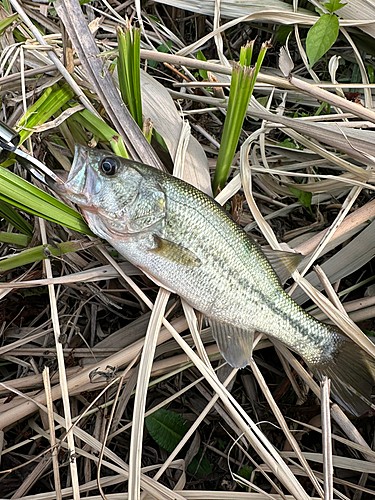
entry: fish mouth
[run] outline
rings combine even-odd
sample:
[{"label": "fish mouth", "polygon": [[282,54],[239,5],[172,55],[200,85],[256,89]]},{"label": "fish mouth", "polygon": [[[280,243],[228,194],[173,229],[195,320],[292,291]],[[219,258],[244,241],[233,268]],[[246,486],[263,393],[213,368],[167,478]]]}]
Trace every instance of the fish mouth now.
[{"label": "fish mouth", "polygon": [[52,189],[70,200],[83,206],[90,206],[90,201],[91,195],[96,193],[98,184],[94,170],[90,166],[90,149],[77,143],[75,146],[75,153],[72,165],[67,178],[62,184],[55,182],[50,182],[49,184]]}]

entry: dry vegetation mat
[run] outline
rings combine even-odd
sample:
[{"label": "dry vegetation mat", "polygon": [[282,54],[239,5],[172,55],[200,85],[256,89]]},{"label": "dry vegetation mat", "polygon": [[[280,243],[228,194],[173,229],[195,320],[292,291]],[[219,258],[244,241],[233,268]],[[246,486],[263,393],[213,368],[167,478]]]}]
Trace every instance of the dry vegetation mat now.
[{"label": "dry vegetation mat", "polygon": [[[48,187],[48,168],[63,178],[71,166],[76,145],[100,149],[168,171],[214,197],[264,249],[299,253],[298,267],[291,269],[283,285],[294,300],[321,321],[336,325],[369,355],[374,357],[375,306],[374,269],[375,241],[375,116],[373,94],[375,83],[375,5],[368,1],[267,0],[259,1],[170,0],[152,1],[4,0],[0,2],[0,120],[11,129],[6,148],[18,145],[19,154],[3,149],[0,160],[0,500],[11,498],[34,500],[82,498],[183,500],[334,499],[369,499],[375,495],[374,406],[358,418],[345,412],[331,397],[329,378],[318,384],[303,359],[278,342],[256,332],[251,365],[240,371],[224,363],[207,322],[188,303],[161,287],[91,232],[79,212]],[[30,166],[28,154],[47,166],[46,171]],[[350,373],[357,361],[354,356],[340,370]]]}]

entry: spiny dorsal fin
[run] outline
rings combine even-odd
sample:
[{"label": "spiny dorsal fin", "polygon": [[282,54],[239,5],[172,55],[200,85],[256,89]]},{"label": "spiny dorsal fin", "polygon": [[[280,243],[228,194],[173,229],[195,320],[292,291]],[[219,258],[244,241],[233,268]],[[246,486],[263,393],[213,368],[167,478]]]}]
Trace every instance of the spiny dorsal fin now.
[{"label": "spiny dorsal fin", "polygon": [[159,236],[155,234],[153,236],[156,246],[156,247],[149,251],[157,254],[162,257],[169,260],[169,261],[177,263],[187,267],[199,267],[201,264],[201,260],[191,251],[183,246],[170,241]]},{"label": "spiny dorsal fin", "polygon": [[299,253],[290,252],[279,250],[274,250],[267,248],[262,248],[262,250],[274,270],[278,276],[282,284],[286,282],[297,267],[301,261],[304,256]]},{"label": "spiny dorsal fin", "polygon": [[234,368],[243,368],[249,364],[252,357],[254,334],[254,330],[244,330],[225,323],[221,323],[211,319],[208,319],[213,336],[216,341],[220,351],[225,360]]}]

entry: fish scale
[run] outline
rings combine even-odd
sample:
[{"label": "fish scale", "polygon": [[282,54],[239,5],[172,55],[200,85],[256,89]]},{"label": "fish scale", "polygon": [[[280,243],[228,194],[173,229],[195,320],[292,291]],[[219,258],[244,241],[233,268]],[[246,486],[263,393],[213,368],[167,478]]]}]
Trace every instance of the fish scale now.
[{"label": "fish scale", "polygon": [[[185,298],[191,305],[202,312],[208,317],[247,329],[253,329],[275,337],[303,356],[308,361],[321,361],[330,355],[334,343],[340,339],[334,335],[334,329],[329,329],[309,315],[291,299],[282,288],[275,273],[256,243],[249,238],[227,215],[221,207],[188,184],[183,193],[183,204],[180,200],[181,195],[174,184],[168,183],[166,189],[166,196],[168,200],[168,211],[178,215],[176,222],[179,228],[184,222],[191,230],[176,235],[175,226],[169,225],[167,214],[166,226],[161,232],[161,236],[178,244],[185,245],[204,261],[204,265],[197,267],[191,275],[183,278],[179,284],[167,277],[175,276],[174,272],[168,272],[169,262],[163,260],[161,272],[156,277],[174,291]],[[186,216],[186,205],[190,208],[191,217]],[[309,327],[309,338],[305,334],[307,323]],[[120,253],[125,253],[126,249],[118,246]],[[184,287],[188,281],[190,293]],[[220,223],[221,232],[216,227]],[[202,293],[197,292],[202,286]]]},{"label": "fish scale", "polygon": [[208,318],[214,337],[223,356],[233,367],[242,368],[251,362],[254,331],[262,332],[282,342],[292,350],[302,356],[317,377],[330,376],[332,384],[332,393],[345,409],[356,415],[364,413],[371,405],[371,392],[375,382],[375,361],[335,327],[320,322],[308,314],[286,294],[270,262],[281,270],[280,262],[285,262],[285,253],[274,254],[269,262],[261,249],[226,213],[215,201],[194,187],[177,178],[146,165],[116,157],[107,151],[91,150],[77,145],[74,161],[68,179],[64,185],[56,184],[55,189],[79,206],[93,232],[106,240],[121,254],[159,284],[182,297],[192,306]]}]

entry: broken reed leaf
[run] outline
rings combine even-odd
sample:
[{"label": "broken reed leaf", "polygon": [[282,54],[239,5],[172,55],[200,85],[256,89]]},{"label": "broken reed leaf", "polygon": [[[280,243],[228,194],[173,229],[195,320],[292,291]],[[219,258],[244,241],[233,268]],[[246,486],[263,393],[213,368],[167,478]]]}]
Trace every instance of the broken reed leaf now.
[{"label": "broken reed leaf", "polygon": [[19,121],[18,125],[20,137],[20,144],[24,142],[27,138],[31,136],[33,132],[33,127],[43,124],[72,98],[74,94],[71,88],[66,84],[60,87],[57,83],[51,87],[46,89],[40,98],[33,104]]},{"label": "broken reed leaf", "polygon": [[153,132],[153,124],[149,117],[144,121],[142,131],[149,143],[151,143]]},{"label": "broken reed leaf", "polygon": [[0,200],[27,212],[59,224],[84,234],[93,235],[80,214],[74,210],[15,174],[0,166]]},{"label": "broken reed leaf", "polygon": [[121,26],[117,30],[118,49],[119,53],[117,61],[118,71],[118,77],[121,95],[123,100],[137,124],[142,129],[143,125],[141,96],[140,73],[140,30],[132,27],[128,22],[128,27],[124,30]]},{"label": "broken reed leaf", "polygon": [[59,257],[64,254],[76,252],[94,244],[94,242],[84,242],[80,240],[75,240],[61,243],[57,243],[55,246],[49,245],[42,245],[24,250],[16,255],[0,260],[0,272],[5,272],[15,268],[29,264],[52,257]]},{"label": "broken reed leaf", "polygon": [[307,35],[306,42],[306,51],[309,62],[310,68],[330,49],[335,42],[337,38],[339,30],[339,21],[336,15],[332,14],[323,14],[315,24],[310,29]]},{"label": "broken reed leaf", "polygon": [[269,41],[262,43],[262,45],[260,51],[258,55],[257,61],[255,65],[254,72],[252,80],[251,94],[252,94],[255,84],[257,78],[261,67],[265,56],[268,49],[271,45]]},{"label": "broken reed leaf", "polygon": [[122,138],[120,136],[117,132],[108,125],[100,118],[96,116],[86,109],[75,114],[71,119],[77,121],[85,128],[100,140],[108,141],[114,153],[119,156],[128,159],[129,156]]},{"label": "broken reed leaf", "polygon": [[0,232],[0,242],[18,246],[25,247],[31,242],[31,236],[28,236],[24,234],[5,232]]},{"label": "broken reed leaf", "polygon": [[255,40],[254,40],[247,42],[247,44],[246,45],[241,47],[240,52],[240,59],[239,61],[241,66],[246,66],[250,67],[251,65],[253,49]]}]

